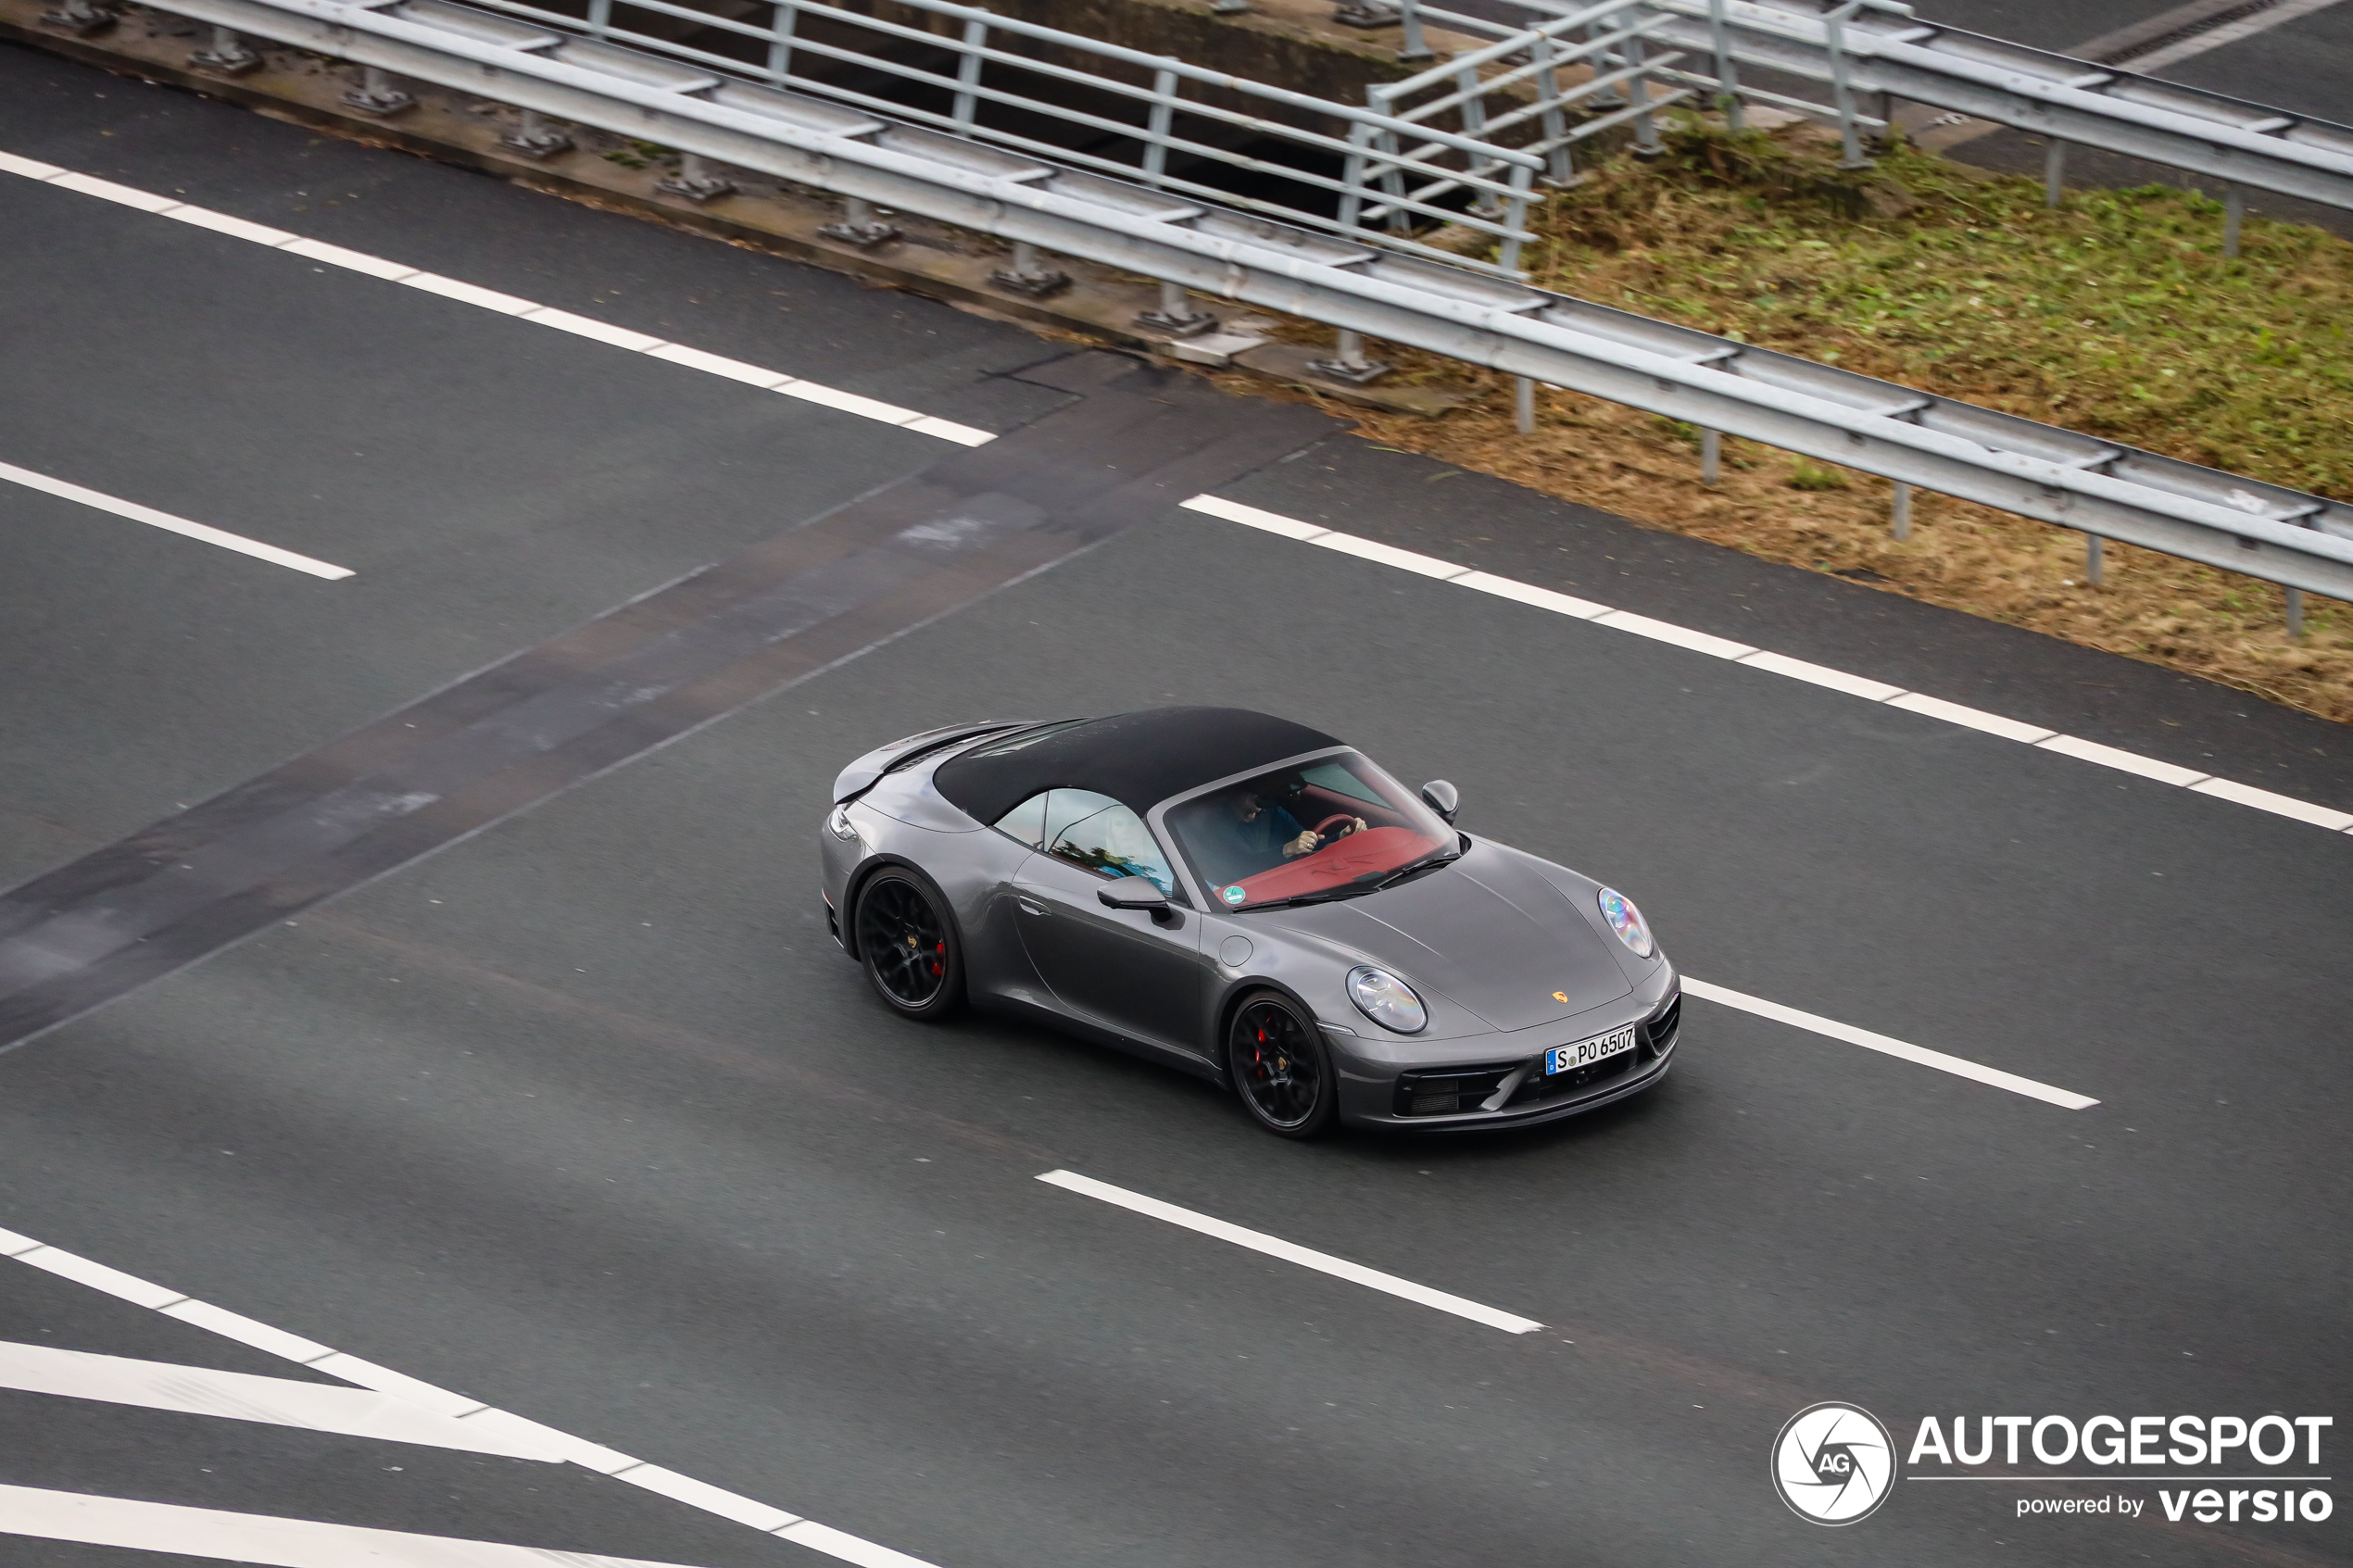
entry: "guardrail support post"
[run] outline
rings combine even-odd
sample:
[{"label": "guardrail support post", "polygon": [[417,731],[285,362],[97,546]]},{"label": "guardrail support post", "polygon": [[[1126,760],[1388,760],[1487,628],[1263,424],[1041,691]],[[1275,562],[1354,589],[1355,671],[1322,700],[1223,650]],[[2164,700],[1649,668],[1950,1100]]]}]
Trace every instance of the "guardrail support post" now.
[{"label": "guardrail support post", "polygon": [[1641,69],[1645,63],[1645,51],[1642,38],[1638,34],[1625,40],[1625,60],[1636,70],[1627,83],[1630,103],[1637,110],[1633,119],[1636,134],[1632,154],[1637,159],[1649,160],[1660,157],[1665,150],[1659,137],[1655,119],[1647,107],[1650,100],[1648,72]]},{"label": "guardrail support post", "polygon": [[518,130],[499,137],[500,144],[510,150],[535,158],[545,157],[571,148],[574,144],[568,135],[551,127],[536,110],[523,109]]},{"label": "guardrail support post", "polygon": [[979,83],[983,61],[980,50],[986,47],[988,29],[986,21],[977,17],[966,20],[962,32],[963,55],[958,67],[958,90],[953,98],[952,119],[959,132],[969,132],[975,121],[977,101],[975,90]]},{"label": "guardrail support post", "polygon": [[712,172],[705,160],[695,154],[683,154],[679,173],[657,182],[656,190],[698,203],[707,202],[734,193],[737,188],[735,182]]},{"label": "guardrail support post", "polygon": [[41,16],[41,23],[44,26],[78,36],[90,36],[109,30],[119,19],[115,13],[88,0],[64,0],[63,4]]},{"label": "guardrail support post", "polygon": [[2226,258],[2237,258],[2241,253],[2241,235],[2245,208],[2245,200],[2242,188],[2233,182],[2226,187],[2225,201],[2225,230],[2223,253]]},{"label": "guardrail support post", "polygon": [[1843,47],[1843,23],[1857,6],[1860,0],[1849,0],[1824,17],[1825,33],[1831,69],[1834,106],[1841,124],[1843,155],[1840,168],[1857,169],[1872,167],[1873,161],[1863,151],[1847,56]]},{"label": "guardrail support post", "polygon": [[1164,280],[1159,284],[1160,295],[1157,308],[1138,314],[1135,320],[1137,324],[1179,338],[1197,336],[1209,331],[1217,324],[1215,316],[1207,312],[1195,310],[1185,288],[1180,284]]},{"label": "guardrail support post", "polygon": [[416,102],[413,96],[398,87],[388,73],[376,66],[362,67],[361,86],[344,94],[342,101],[349,107],[372,115],[388,116],[399,113],[414,107]]},{"label": "guardrail support post", "polygon": [[1417,0],[1400,0],[1400,19],[1403,29],[1403,38],[1396,57],[1401,62],[1415,62],[1434,57],[1434,52],[1426,42]]},{"label": "guardrail support post", "polygon": [[1725,0],[1710,0],[1710,27],[1719,99],[1729,131],[1738,134],[1744,127],[1736,63],[1730,50],[1724,8]]},{"label": "guardrail support post", "polygon": [[1014,241],[1011,267],[992,273],[991,282],[1007,292],[1033,299],[1049,297],[1069,287],[1072,281],[1067,273],[1045,265],[1036,245],[1028,241]]},{"label": "guardrail support post", "polygon": [[2292,640],[2300,640],[2304,634],[2304,597],[2302,589],[2287,585],[2284,590],[2285,602],[2285,625],[2287,636]]},{"label": "guardrail support post", "polygon": [[1712,488],[1719,483],[1720,462],[1721,433],[1714,429],[1702,429],[1701,433],[1701,468],[1703,483]]},{"label": "guardrail support post", "polygon": [[1515,378],[1515,412],[1516,432],[1523,435],[1533,434],[1536,429],[1535,382],[1531,377],[1520,376]]},{"label": "guardrail support post", "polygon": [[[1147,183],[1157,189],[1163,182],[1167,149],[1166,142],[1173,125],[1173,117],[1180,78],[1175,70],[1164,67],[1155,72],[1153,86],[1154,97],[1148,114],[1147,139],[1142,148],[1141,168]],[[1242,7],[1247,9],[1248,0],[1242,0]]]},{"label": "guardrail support post", "polygon": [[2089,586],[2098,587],[2104,581],[2104,541],[2100,535],[2086,533],[2085,580]]},{"label": "guardrail support post", "polygon": [[2045,162],[2045,207],[2056,209],[2061,206],[2063,196],[2065,158],[2067,144],[2055,136],[2046,141]]},{"label": "guardrail support post", "polygon": [[1912,488],[1908,482],[1894,481],[1891,515],[1891,535],[1897,542],[1907,541],[1911,535],[1912,522]]},{"label": "guardrail support post", "polygon": [[1353,385],[1365,384],[1387,373],[1392,368],[1389,363],[1368,359],[1365,352],[1362,333],[1352,330],[1340,328],[1337,336],[1336,354],[1332,359],[1312,361],[1307,368],[1313,373],[1326,379]]},{"label": "guardrail support post", "polygon": [[777,87],[786,86],[790,73],[791,54],[794,47],[798,10],[788,0],[781,0],[774,6],[771,39],[767,59],[768,75]]},{"label": "guardrail support post", "polygon": [[190,66],[211,73],[231,76],[242,75],[258,68],[263,63],[261,55],[247,45],[235,30],[217,25],[212,28],[212,42],[209,48],[191,53],[188,62]]},{"label": "guardrail support post", "polygon": [[871,203],[860,197],[846,197],[841,221],[820,228],[820,234],[862,249],[870,248],[899,238],[900,232],[898,228],[878,219]]}]

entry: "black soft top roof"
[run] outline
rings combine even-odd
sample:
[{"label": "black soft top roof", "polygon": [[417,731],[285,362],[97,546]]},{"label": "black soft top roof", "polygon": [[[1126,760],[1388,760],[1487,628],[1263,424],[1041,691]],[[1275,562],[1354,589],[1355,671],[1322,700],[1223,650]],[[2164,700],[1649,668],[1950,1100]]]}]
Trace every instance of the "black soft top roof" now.
[{"label": "black soft top roof", "polygon": [[1039,791],[1056,787],[1080,788],[1109,796],[1141,814],[1163,800],[1211,781],[1340,744],[1334,737],[1293,721],[1247,709],[1179,706],[1126,713],[1077,722],[1023,746],[1021,734],[992,737],[938,766],[933,779],[942,796],[981,822],[993,822]]}]

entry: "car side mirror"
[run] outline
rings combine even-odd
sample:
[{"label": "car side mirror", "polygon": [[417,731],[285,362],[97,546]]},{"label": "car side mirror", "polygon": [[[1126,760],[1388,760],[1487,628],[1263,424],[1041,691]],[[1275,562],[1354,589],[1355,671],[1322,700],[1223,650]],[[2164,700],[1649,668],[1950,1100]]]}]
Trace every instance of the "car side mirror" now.
[{"label": "car side mirror", "polygon": [[1148,878],[1140,876],[1122,876],[1098,890],[1100,903],[1115,909],[1144,910],[1158,914],[1168,911],[1170,899]]},{"label": "car side mirror", "polygon": [[1459,804],[1457,788],[1449,782],[1441,779],[1428,782],[1420,788],[1420,797],[1443,820],[1451,825],[1454,822]]}]

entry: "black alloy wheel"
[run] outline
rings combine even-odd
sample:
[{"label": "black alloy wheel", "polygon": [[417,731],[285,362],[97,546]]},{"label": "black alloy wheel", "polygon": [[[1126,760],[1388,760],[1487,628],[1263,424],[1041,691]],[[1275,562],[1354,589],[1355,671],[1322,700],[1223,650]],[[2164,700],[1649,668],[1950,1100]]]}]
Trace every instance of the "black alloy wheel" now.
[{"label": "black alloy wheel", "polygon": [[1317,1028],[1290,999],[1275,992],[1260,992],[1247,998],[1236,1011],[1229,1032],[1228,1064],[1239,1096],[1261,1125],[1281,1136],[1302,1139],[1315,1137],[1328,1129],[1336,1114],[1337,1083]]},{"label": "black alloy wheel", "polygon": [[876,994],[895,1011],[911,1018],[932,1021],[953,1011],[963,999],[963,979],[958,937],[937,891],[910,872],[894,868],[877,872],[859,894],[854,926],[861,963]]}]

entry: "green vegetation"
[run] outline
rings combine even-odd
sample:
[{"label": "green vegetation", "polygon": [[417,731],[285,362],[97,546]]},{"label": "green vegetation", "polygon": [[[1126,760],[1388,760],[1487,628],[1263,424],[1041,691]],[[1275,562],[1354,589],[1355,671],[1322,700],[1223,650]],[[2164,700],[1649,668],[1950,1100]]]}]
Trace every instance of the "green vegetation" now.
[{"label": "green vegetation", "polygon": [[[1689,118],[1668,131],[1664,158],[1604,164],[1540,208],[1532,270],[1544,285],[2205,464],[2335,497],[2353,498],[2353,244],[2311,228],[2249,219],[2240,259],[2222,258],[2221,204],[2166,187],[2070,193],[2058,211],[2045,208],[2039,181],[1989,175],[1899,145],[1865,171],[1838,169],[1835,144],[1804,131],[1737,135]],[[1805,466],[1788,483],[1817,489]]]}]

